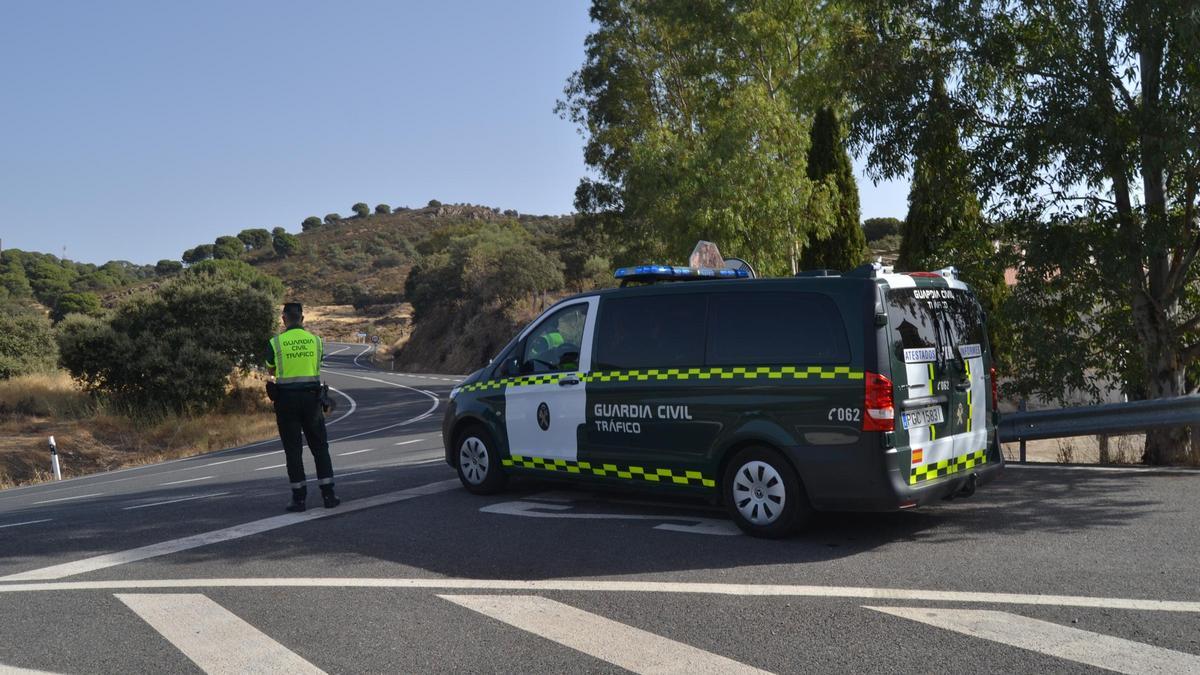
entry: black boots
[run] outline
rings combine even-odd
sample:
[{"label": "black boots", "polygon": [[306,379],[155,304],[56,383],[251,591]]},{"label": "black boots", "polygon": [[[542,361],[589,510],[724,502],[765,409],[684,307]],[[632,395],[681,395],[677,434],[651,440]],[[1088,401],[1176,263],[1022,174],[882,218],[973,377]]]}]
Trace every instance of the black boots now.
[{"label": "black boots", "polygon": [[324,506],[326,508],[334,508],[340,504],[340,500],[334,493],[333,485],[322,485],[321,489]]},{"label": "black boots", "polygon": [[291,512],[302,512],[306,510],[307,486],[292,489],[292,502],[286,507],[286,511]]}]

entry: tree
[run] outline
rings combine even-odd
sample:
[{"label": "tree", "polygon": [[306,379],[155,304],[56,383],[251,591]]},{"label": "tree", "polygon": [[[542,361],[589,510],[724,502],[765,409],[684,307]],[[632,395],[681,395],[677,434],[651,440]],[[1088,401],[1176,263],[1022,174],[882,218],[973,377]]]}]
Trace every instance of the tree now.
[{"label": "tree", "polygon": [[[857,117],[858,138],[874,140],[870,161],[879,176],[901,175],[923,128],[932,123],[913,102],[928,81],[953,82],[945,107],[962,130],[975,183],[1022,255],[1013,315],[1025,341],[1019,390],[1061,397],[1069,387],[1098,392],[1096,376],[1117,378],[1131,397],[1169,398],[1197,390],[1200,355],[1200,271],[1195,261],[1200,251],[1200,160],[1200,69],[1199,17],[1192,2],[1178,0],[1150,3],[1138,0],[1030,1],[1022,3],[946,3],[930,0],[889,3],[861,0],[860,8],[872,30],[852,35],[844,52],[856,60],[857,92],[862,105]],[[1155,464],[1200,460],[1184,429],[1150,431],[1143,460]],[[1075,373],[1065,378],[1048,377],[1046,373]]]},{"label": "tree", "polygon": [[434,208],[441,207],[442,203],[436,199],[430,199],[427,205],[427,208]]},{"label": "tree", "polygon": [[302,231],[306,232],[321,227],[323,221],[321,218],[314,216],[310,216],[305,218],[301,225],[302,227]]},{"label": "tree", "polygon": [[271,234],[268,230],[261,228],[255,228],[251,229],[245,229],[236,236],[243,244],[247,250],[258,250],[267,247],[271,242]]},{"label": "tree", "polygon": [[273,250],[278,257],[287,257],[295,253],[299,247],[299,242],[296,236],[286,232],[276,232],[273,237]]},{"label": "tree", "polygon": [[242,257],[245,252],[245,246],[241,240],[237,237],[231,236],[222,236],[217,238],[213,247],[213,258],[224,260],[236,260]]},{"label": "tree", "polygon": [[806,169],[811,113],[828,94],[828,68],[824,62],[831,29],[833,4],[769,0],[763,2],[594,0],[590,15],[597,28],[587,39],[585,65],[569,79],[559,113],[578,124],[587,140],[583,157],[599,178],[583,180],[576,191],[576,209],[585,216],[606,215],[593,222],[611,229],[614,239],[629,249],[619,255],[627,258],[678,259],[700,238],[718,242],[726,253],[750,259],[761,272],[778,275],[795,267],[799,250],[812,238],[827,237],[836,226],[834,191],[826,181],[812,181]]},{"label": "tree", "polygon": [[341,221],[342,217],[337,213],[328,213],[324,218],[324,223],[328,225],[333,225]]},{"label": "tree", "polygon": [[375,214],[390,214],[392,211],[391,207],[388,204],[382,203],[376,205],[375,210]]},{"label": "tree", "polygon": [[214,254],[214,246],[211,244],[202,244],[192,249],[194,253],[193,260],[192,262],[199,262],[213,258]]},{"label": "tree", "polygon": [[893,217],[879,217],[865,219],[862,226],[865,237],[868,242],[874,242],[886,237],[899,235],[901,229],[903,225],[903,221]]},{"label": "tree", "polygon": [[172,276],[182,271],[183,266],[180,261],[165,259],[159,261],[155,266],[155,272],[157,276],[162,277]]},{"label": "tree", "polygon": [[53,370],[58,360],[58,350],[53,331],[49,320],[39,312],[28,311],[14,306],[5,308],[0,314],[0,379]]},{"label": "tree", "polygon": [[369,216],[371,212],[370,208],[367,204],[362,202],[357,202],[352,207],[352,211],[359,217],[364,217]]},{"label": "tree", "polygon": [[859,220],[860,207],[857,187],[850,158],[845,149],[843,130],[835,113],[830,107],[822,107],[817,113],[810,132],[810,145],[807,160],[808,177],[815,182],[828,181],[837,196],[836,224],[827,237],[810,239],[801,256],[804,269],[823,269],[850,270],[863,262],[866,242]]},{"label": "tree", "polygon": [[56,324],[69,314],[77,313],[92,316],[97,316],[103,313],[103,308],[97,295],[89,292],[70,292],[60,295],[51,314],[51,318]]}]

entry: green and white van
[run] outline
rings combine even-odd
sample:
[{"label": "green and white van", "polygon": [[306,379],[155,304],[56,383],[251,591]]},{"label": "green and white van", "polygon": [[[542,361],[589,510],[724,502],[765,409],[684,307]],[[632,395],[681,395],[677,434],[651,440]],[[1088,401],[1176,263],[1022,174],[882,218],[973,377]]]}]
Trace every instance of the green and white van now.
[{"label": "green and white van", "polygon": [[729,272],[653,266],[617,271],[627,280],[717,277],[680,283],[654,283],[580,294],[558,302],[520,332],[488,366],[472,374],[452,392],[442,429],[447,460],[470,492],[486,494],[501,490],[510,476],[531,475],[709,496],[724,503],[735,522],[750,535],[782,537],[806,523],[814,510],[884,511],[911,508],[970,493],[999,474],[1004,464],[996,436],[996,387],[983,311],[953,270],[899,274],[876,263],[842,274],[747,280]]}]

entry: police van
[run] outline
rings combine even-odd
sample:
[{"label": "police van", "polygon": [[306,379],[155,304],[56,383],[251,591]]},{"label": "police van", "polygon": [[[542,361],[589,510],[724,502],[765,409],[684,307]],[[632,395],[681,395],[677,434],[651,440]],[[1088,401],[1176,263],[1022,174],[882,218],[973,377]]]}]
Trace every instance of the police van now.
[{"label": "police van", "polygon": [[447,460],[470,493],[487,494],[501,490],[510,476],[541,476],[706,496],[724,503],[736,524],[750,535],[783,537],[805,524],[815,510],[891,511],[971,494],[1003,469],[996,431],[997,394],[983,311],[954,269],[900,274],[875,263],[844,273],[755,280],[745,270],[650,266],[617,270],[622,287],[576,295],[560,301],[521,331],[492,362],[453,390],[442,428]]}]

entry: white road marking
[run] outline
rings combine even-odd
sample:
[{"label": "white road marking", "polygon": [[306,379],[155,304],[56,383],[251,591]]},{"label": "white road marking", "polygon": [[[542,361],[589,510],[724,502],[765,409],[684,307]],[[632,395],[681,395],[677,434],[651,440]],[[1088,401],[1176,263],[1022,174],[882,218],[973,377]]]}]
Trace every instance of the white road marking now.
[{"label": "white road marking", "polygon": [[[805,597],[900,601],[1071,607],[1200,614],[1200,601],[1143,599],[865,587],[684,582],[559,579],[522,580],[502,579],[416,578],[334,578],[244,578],[113,580],[69,582],[0,584],[0,593],[49,591],[135,589],[205,588],[375,588],[547,592],[590,592],[690,594],[753,597]],[[89,559],[88,564],[70,563],[71,569],[47,568],[1,578],[3,582],[50,580],[122,563],[115,562],[98,566]],[[345,502],[341,508],[329,510],[321,509],[293,515],[317,515],[342,512],[349,506]],[[423,488],[441,491],[453,486],[436,483]]]},{"label": "white road marking", "polygon": [[145,504],[123,507],[123,510],[133,510],[177,503],[209,498],[224,496],[231,494],[230,492],[217,493],[193,496]]},{"label": "white road marking", "polygon": [[525,595],[439,595],[444,599],[487,616],[635,673],[757,673],[767,672],[686,644],[542,597]]},{"label": "white road marking", "polygon": [[402,446],[421,442],[427,440],[423,438],[415,439],[398,442],[393,445]]},{"label": "white road marking", "polygon": [[255,471],[259,471],[275,469],[286,467],[286,464],[276,464],[278,465],[273,465],[254,469]]},{"label": "white road marking", "polygon": [[376,469],[367,469],[369,470],[358,471],[337,475],[336,474],[335,479],[340,479],[352,476],[361,475],[376,472]]},{"label": "white road marking", "polygon": [[1188,475],[1200,476],[1200,469],[1196,469],[1169,467],[1130,466],[1126,467],[1065,465],[1042,463],[1024,464],[1014,461],[1006,461],[1005,468],[1026,469],[1044,469],[1072,471],[1121,473],[1142,473]]},{"label": "white road marking", "polygon": [[373,448],[369,448],[365,449],[342,453],[340,453],[336,456],[348,456],[360,454],[373,451]]},{"label": "white road marking", "polygon": [[264,457],[277,454],[281,451],[275,451],[248,456],[214,462],[198,466],[193,468],[206,468],[219,465]]},{"label": "white road marking", "polygon": [[81,499],[103,495],[105,493],[92,493],[88,494],[80,495],[69,497],[57,498],[53,499],[38,501],[32,503],[33,505],[37,505]]},{"label": "white road marking", "polygon": [[16,527],[47,522],[54,520],[52,519],[41,519],[37,520],[27,521],[14,523],[4,524],[0,525],[0,529]]},{"label": "white road marking", "polygon": [[358,363],[359,358],[367,353],[367,352],[372,350],[373,346],[368,346],[353,358],[353,366],[363,369],[367,369],[367,367],[363,366]]},{"label": "white road marking", "polygon": [[49,671],[45,671],[22,668],[0,664],[0,675],[55,675]]},{"label": "white road marking", "polygon": [[53,580],[99,570],[213,544],[241,538],[308,521],[395,503],[418,497],[446,491],[461,486],[457,478],[379,495],[344,503],[338,509],[323,509],[279,515],[230,527],[123,551],[101,555],[1,577],[0,582],[15,581]]},{"label": "white road marking", "polygon": [[1159,647],[999,611],[931,608],[883,607],[866,607],[873,610],[944,629],[1100,668],[1133,675],[1142,673],[1179,674],[1200,672],[1200,656]]},{"label": "white road marking", "polygon": [[310,663],[205,596],[197,594],[117,594],[117,598],[151,626],[206,673],[324,673]]},{"label": "white road marking", "polygon": [[216,476],[211,475],[200,477],[162,483],[161,482],[160,486],[167,486],[176,485],[207,480],[214,478]]},{"label": "white road marking", "polygon": [[495,503],[482,507],[481,512],[534,518],[557,519],[608,520],[674,521],[656,525],[653,529],[701,534],[729,536],[737,536],[742,534],[741,530],[731,522],[727,520],[690,516],[599,513],[564,512],[575,507],[564,504],[521,501]]}]

